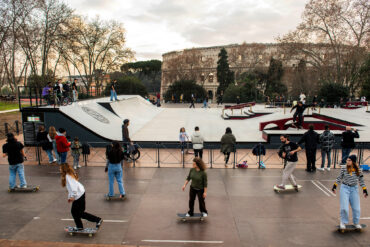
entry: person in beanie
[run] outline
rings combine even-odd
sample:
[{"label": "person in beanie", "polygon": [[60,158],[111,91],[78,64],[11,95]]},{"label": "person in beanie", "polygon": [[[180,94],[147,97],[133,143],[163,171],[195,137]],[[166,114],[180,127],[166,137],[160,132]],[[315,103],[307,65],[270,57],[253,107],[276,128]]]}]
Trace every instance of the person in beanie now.
[{"label": "person in beanie", "polygon": [[203,155],[203,147],[204,139],[199,130],[199,126],[195,127],[195,130],[191,137],[191,139],[193,146],[195,157],[198,157],[198,154],[201,159],[202,159]]},{"label": "person in beanie", "polygon": [[23,188],[27,188],[27,183],[25,179],[24,167],[23,162],[25,158],[25,154],[23,149],[24,147],[22,143],[18,142],[16,138],[14,137],[13,133],[8,133],[6,142],[2,147],[3,157],[8,157],[10,175],[9,176],[9,189],[13,190],[16,186],[16,174],[18,174],[20,182],[20,186],[19,187]]},{"label": "person in beanie", "polygon": [[368,195],[367,189],[365,185],[363,174],[359,167],[357,163],[357,159],[356,155],[351,155],[347,158],[346,165],[341,167],[341,171],[334,184],[332,189],[333,193],[336,193],[337,186],[341,183],[340,192],[340,229],[344,229],[347,227],[345,225],[349,223],[349,204],[351,205],[352,211],[353,223],[357,229],[361,229],[361,226],[359,222],[361,213],[360,208],[360,200],[358,190],[358,183],[362,188],[365,199]]},{"label": "person in beanie", "polygon": [[102,219],[94,215],[85,212],[86,205],[85,196],[85,189],[83,185],[78,181],[78,176],[70,165],[66,163],[62,163],[60,167],[61,177],[61,183],[62,187],[66,187],[68,191],[68,203],[72,203],[71,213],[74,219],[76,226],[74,230],[77,231],[84,229],[81,219],[85,219],[91,222],[96,222],[96,228],[99,229],[103,221]]},{"label": "person in beanie", "polygon": [[354,138],[359,138],[359,133],[358,135],[357,129],[353,129],[349,126],[346,126],[346,132],[345,130],[342,134],[342,144],[341,142],[342,150],[342,164],[345,164],[347,159],[353,148],[355,148],[355,145]]},{"label": "person in beanie", "polygon": [[183,184],[182,190],[184,191],[186,187],[190,180],[192,181],[190,186],[189,197],[189,210],[185,217],[193,216],[194,212],[194,202],[197,195],[199,202],[199,207],[202,217],[207,217],[208,213],[206,209],[205,200],[207,196],[207,177],[206,168],[204,162],[199,158],[197,157],[193,159],[193,167],[190,171],[184,185]]},{"label": "person in beanie", "polygon": [[334,145],[335,139],[334,135],[330,130],[328,125],[325,125],[325,131],[321,134],[319,138],[321,145],[322,163],[321,168],[318,168],[319,170],[324,171],[326,156],[327,156],[328,163],[327,164],[327,170],[330,171],[331,159],[331,151]]},{"label": "person in beanie", "polygon": [[305,143],[306,156],[307,164],[306,171],[309,172],[315,172],[316,170],[316,164],[315,166],[316,160],[316,155],[317,145],[319,142],[319,137],[318,133],[314,131],[314,127],[311,123],[309,126],[309,130],[306,132],[304,134],[298,143],[298,145],[304,143]]}]

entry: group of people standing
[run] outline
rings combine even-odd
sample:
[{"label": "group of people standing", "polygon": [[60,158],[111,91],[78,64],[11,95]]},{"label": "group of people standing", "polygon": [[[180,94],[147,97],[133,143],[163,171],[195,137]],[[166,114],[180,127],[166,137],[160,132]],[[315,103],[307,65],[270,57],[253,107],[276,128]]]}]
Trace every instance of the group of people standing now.
[{"label": "group of people standing", "polygon": [[72,101],[75,102],[78,100],[78,96],[77,79],[74,79],[73,83],[71,85],[69,81],[62,83],[62,79],[58,79],[56,83],[52,86],[52,82],[48,82],[46,86],[42,89],[42,97],[47,103],[49,105],[53,104],[53,100],[52,96],[55,95],[59,98],[60,101],[63,96],[65,98],[69,96],[72,91]]}]

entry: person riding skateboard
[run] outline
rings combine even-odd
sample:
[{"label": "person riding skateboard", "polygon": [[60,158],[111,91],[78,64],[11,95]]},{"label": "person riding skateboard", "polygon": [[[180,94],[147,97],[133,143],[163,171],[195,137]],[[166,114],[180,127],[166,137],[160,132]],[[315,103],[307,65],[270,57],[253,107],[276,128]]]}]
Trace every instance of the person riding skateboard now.
[{"label": "person riding skateboard", "polygon": [[298,186],[294,177],[293,172],[295,168],[298,161],[298,158],[297,153],[302,150],[300,146],[295,143],[290,141],[288,135],[281,135],[280,138],[282,145],[280,148],[279,152],[279,156],[284,159],[286,163],[285,167],[283,171],[282,179],[282,183],[280,185],[276,185],[276,187],[280,189],[284,189],[288,179],[289,179],[291,183],[294,187],[297,192],[298,190]]},{"label": "person riding skateboard", "polygon": [[352,211],[353,223],[355,228],[359,229],[363,228],[359,222],[361,213],[360,206],[360,200],[358,190],[358,183],[362,188],[364,197],[367,198],[368,194],[366,186],[364,181],[364,177],[362,172],[357,163],[357,159],[356,155],[351,155],[347,158],[346,165],[342,166],[340,173],[335,182],[332,188],[333,193],[336,193],[337,186],[341,183],[340,192],[340,223],[339,227],[341,230],[346,229],[346,225],[349,221],[349,204],[351,205]]},{"label": "person riding skateboard", "polygon": [[205,200],[207,196],[207,178],[206,167],[201,158],[195,157],[193,160],[193,167],[190,171],[182,188],[183,192],[190,180],[192,181],[190,186],[189,197],[189,210],[185,217],[191,217],[194,213],[194,202],[197,195],[199,202],[199,207],[202,217],[207,217],[208,213],[206,209]]}]

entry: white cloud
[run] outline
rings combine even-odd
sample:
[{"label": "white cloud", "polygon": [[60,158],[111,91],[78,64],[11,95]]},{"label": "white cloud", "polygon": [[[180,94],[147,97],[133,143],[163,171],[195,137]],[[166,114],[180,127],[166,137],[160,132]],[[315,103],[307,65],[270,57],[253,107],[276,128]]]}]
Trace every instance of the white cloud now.
[{"label": "white cloud", "polygon": [[138,60],[157,58],[161,60],[161,53],[193,47],[221,45],[246,42],[274,42],[277,36],[295,28],[300,21],[300,17],[307,0],[188,0],[120,0],[65,0],[79,14],[90,16],[100,15],[102,19],[114,19],[123,23],[127,33],[127,46],[134,50]]}]

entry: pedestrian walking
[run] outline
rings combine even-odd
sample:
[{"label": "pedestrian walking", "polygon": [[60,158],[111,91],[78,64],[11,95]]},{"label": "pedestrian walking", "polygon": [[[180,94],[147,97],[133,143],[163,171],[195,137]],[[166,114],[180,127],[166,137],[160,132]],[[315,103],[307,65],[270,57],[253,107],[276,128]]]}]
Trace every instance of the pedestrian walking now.
[{"label": "pedestrian walking", "polygon": [[194,97],[191,97],[191,104],[189,108],[195,108],[194,101],[195,101]]},{"label": "pedestrian walking", "polygon": [[283,172],[282,179],[282,181],[280,185],[275,185],[280,189],[285,189],[285,185],[287,184],[289,178],[291,184],[293,185],[296,191],[298,191],[298,186],[295,177],[293,173],[296,167],[296,165],[298,161],[298,157],[297,152],[301,151],[301,147],[295,143],[290,141],[288,135],[282,135],[281,134],[280,139],[282,143],[282,146],[280,147],[278,155],[283,159],[284,159],[285,165]]},{"label": "pedestrian walking", "polygon": [[319,137],[318,132],[314,131],[314,127],[311,123],[309,126],[309,130],[306,132],[304,134],[299,141],[298,144],[302,144],[303,143],[305,144],[306,156],[307,165],[306,166],[306,171],[309,172],[315,172],[316,170],[316,164],[315,166],[316,161],[316,157],[317,145],[319,142]]},{"label": "pedestrian walking", "polygon": [[75,137],[73,142],[71,144],[71,152],[73,159],[73,167],[75,170],[82,167],[79,164],[79,160],[81,152],[82,146],[80,142],[78,137]]},{"label": "pedestrian walking", "polygon": [[345,130],[342,134],[342,140],[341,144],[342,148],[342,159],[341,163],[344,164],[345,164],[347,159],[353,148],[355,148],[355,145],[354,138],[359,138],[359,135],[357,129],[353,128],[349,127],[351,126],[346,126],[346,132]]},{"label": "pedestrian walking", "polygon": [[68,203],[72,203],[71,212],[76,226],[74,230],[79,231],[84,229],[81,219],[85,219],[91,222],[96,222],[96,228],[99,229],[103,222],[101,218],[86,212],[85,211],[86,207],[85,190],[84,186],[78,181],[78,176],[70,165],[66,163],[62,163],[60,167],[61,177],[61,183],[62,187],[66,187],[68,192]]},{"label": "pedestrian walking", "polygon": [[123,171],[122,166],[121,164],[124,158],[124,154],[122,148],[119,143],[120,142],[115,141],[114,140],[113,145],[110,149],[107,154],[108,160],[108,167],[104,170],[109,173],[108,174],[109,182],[109,191],[108,196],[111,197],[115,196],[114,192],[114,179],[116,179],[118,186],[120,194],[120,198],[122,198],[126,195],[123,185]]},{"label": "pedestrian walking", "polygon": [[199,156],[202,160],[203,156],[203,149],[204,139],[199,130],[199,128],[197,125],[194,130],[195,130],[191,137],[192,145],[193,143],[193,148],[195,156],[196,157],[198,157]]},{"label": "pedestrian walking", "polygon": [[221,152],[224,154],[225,168],[226,166],[227,168],[230,155],[231,152],[235,152],[236,146],[236,139],[234,135],[233,136],[232,131],[230,127],[227,127],[224,135],[222,136],[221,141]]},{"label": "pedestrian walking", "polygon": [[55,138],[58,134],[54,126],[50,126],[49,129],[48,134],[47,136],[50,142],[52,142],[52,145],[55,156],[56,161],[57,159],[58,164],[62,164],[60,162],[60,157],[57,150],[56,140]]},{"label": "pedestrian walking", "polygon": [[319,138],[321,145],[321,149],[322,161],[321,168],[317,168],[320,170],[323,171],[325,170],[325,166],[326,156],[327,158],[327,171],[330,171],[331,161],[331,152],[334,145],[335,139],[334,135],[330,130],[329,126],[327,125],[325,125],[325,131],[321,134]]},{"label": "pedestrian walking", "polygon": [[207,194],[207,189],[208,183],[206,169],[205,165],[201,158],[195,157],[193,160],[193,168],[190,170],[182,189],[184,191],[186,187],[190,180],[191,180],[189,195],[189,210],[185,217],[191,217],[194,213],[194,203],[197,195],[199,202],[199,208],[203,218],[208,216],[208,212],[206,208],[205,201]]},{"label": "pedestrian walking", "polygon": [[71,145],[70,141],[69,143],[66,137],[66,130],[62,128],[60,128],[59,131],[60,135],[58,135],[55,137],[57,148],[58,153],[60,157],[60,164],[66,163],[68,151],[69,151],[69,148]]},{"label": "pedestrian walking", "polygon": [[53,142],[48,137],[48,133],[45,129],[45,126],[43,125],[39,125],[38,130],[37,137],[36,139],[39,146],[44,150],[47,155],[49,160],[49,164],[53,164],[52,163],[57,161],[57,159],[53,156],[52,152],[53,148]]},{"label": "pedestrian walking", "polygon": [[341,171],[334,184],[332,190],[335,194],[338,185],[341,184],[340,191],[340,229],[345,229],[347,224],[349,223],[349,204],[351,205],[352,211],[353,223],[358,230],[362,228],[359,222],[361,213],[360,206],[360,202],[358,184],[362,187],[363,194],[365,198],[368,196],[367,188],[366,187],[363,174],[357,163],[357,159],[356,155],[350,155],[346,161],[346,165],[341,166]]},{"label": "pedestrian walking", "polygon": [[[16,187],[23,188],[27,188],[27,183],[25,177],[24,167],[23,163],[25,158],[26,158],[23,148],[24,148],[23,144],[20,142],[15,138],[13,133],[8,133],[6,142],[2,147],[3,157],[8,157],[9,169],[9,189],[12,190]],[[17,173],[19,178],[20,182],[19,186],[16,185],[16,177]]]}]

